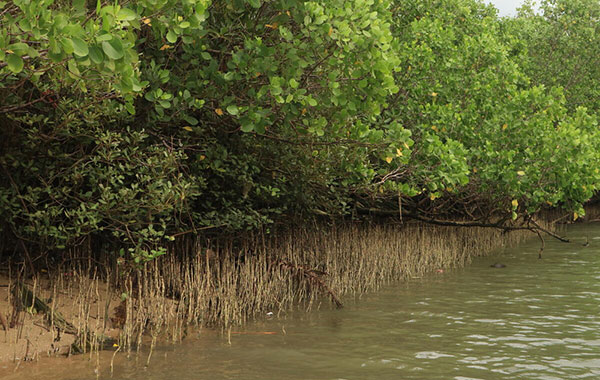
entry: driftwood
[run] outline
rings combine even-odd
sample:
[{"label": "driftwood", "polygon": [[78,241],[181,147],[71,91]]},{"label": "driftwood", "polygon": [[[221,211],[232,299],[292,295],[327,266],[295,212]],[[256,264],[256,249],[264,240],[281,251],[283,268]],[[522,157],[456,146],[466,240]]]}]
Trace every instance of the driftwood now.
[{"label": "driftwood", "polygon": [[342,308],[343,304],[336,295],[327,284],[323,281],[322,277],[327,275],[327,273],[313,269],[306,268],[306,267],[294,264],[288,261],[282,261],[280,260],[275,263],[283,269],[289,270],[295,274],[300,278],[305,280],[312,284],[317,286],[330,295],[331,299],[335,304],[337,308]]},{"label": "driftwood", "polygon": [[32,309],[39,313],[45,314],[50,325],[53,325],[62,330],[63,332],[74,335],[78,335],[79,332],[77,328],[66,320],[58,311],[54,310],[46,303],[32,293],[27,286],[21,283],[17,283],[13,289],[15,298],[25,310]]},{"label": "driftwood", "polygon": [[33,294],[33,293],[24,283],[18,283],[13,287],[13,292],[16,301],[20,306],[26,310],[34,310],[38,313],[42,313],[46,315],[46,320],[49,325],[55,327],[65,333],[77,336],[76,342],[71,347],[71,353],[84,353],[83,347],[91,347],[92,342],[97,342],[98,348],[103,349],[110,347],[116,342],[113,339],[100,337],[88,330],[79,330],[74,325],[67,321],[61,313],[53,309],[45,302]]}]

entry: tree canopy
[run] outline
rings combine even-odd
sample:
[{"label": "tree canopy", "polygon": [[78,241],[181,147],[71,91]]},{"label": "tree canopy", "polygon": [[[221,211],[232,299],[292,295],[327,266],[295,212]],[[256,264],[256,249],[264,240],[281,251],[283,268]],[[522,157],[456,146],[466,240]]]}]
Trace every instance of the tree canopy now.
[{"label": "tree canopy", "polygon": [[592,0],[544,0],[539,15],[526,5],[516,18],[499,18],[494,8],[478,0],[155,0],[102,2],[87,0],[0,0],[0,119],[1,131],[0,230],[8,240],[56,252],[93,237],[105,248],[143,262],[163,253],[166,242],[184,234],[210,230],[231,233],[325,217],[344,218],[380,211],[429,219],[464,219],[502,225],[526,218],[547,207],[566,209],[577,218],[600,185],[600,138],[597,125],[598,27],[599,2]]}]

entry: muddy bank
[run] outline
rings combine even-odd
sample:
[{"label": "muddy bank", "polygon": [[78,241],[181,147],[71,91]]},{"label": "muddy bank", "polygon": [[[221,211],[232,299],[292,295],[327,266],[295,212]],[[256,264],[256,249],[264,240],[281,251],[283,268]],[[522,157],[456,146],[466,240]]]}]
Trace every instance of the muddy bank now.
[{"label": "muddy bank", "polygon": [[[145,346],[151,350],[157,340],[179,341],[187,335],[188,329],[209,326],[227,329],[259,314],[276,313],[294,308],[309,308],[343,303],[345,297],[375,290],[384,284],[468,264],[472,257],[484,255],[501,246],[512,245],[535,235],[528,231],[504,232],[489,228],[466,228],[418,224],[362,223],[307,227],[271,236],[256,234],[242,241],[182,239],[174,243],[168,254],[139,268],[127,267],[122,263],[91,256],[82,251],[70,252],[70,258],[58,267],[43,268],[33,275],[19,276],[5,271],[0,280],[0,311],[6,319],[0,349],[0,362],[35,361],[42,357],[74,354],[73,342],[77,343],[77,351],[93,351],[104,338],[114,339],[113,350],[130,351]],[[46,314],[18,304],[10,287],[21,282],[77,329],[76,333],[68,333],[58,327],[51,312]]]},{"label": "muddy bank", "polygon": [[[91,346],[82,341],[83,335],[87,332],[92,332],[96,338],[102,337],[118,339],[120,331],[109,318],[105,318],[106,310],[118,310],[120,300],[109,295],[106,282],[93,280],[80,275],[75,275],[71,272],[66,274],[68,278],[62,287],[43,273],[27,280],[17,279],[5,274],[0,275],[0,330],[0,362],[21,362],[38,361],[41,357],[56,356],[67,356],[81,353],[89,350]],[[33,298],[24,297],[17,288],[18,284],[23,284],[37,302],[33,302]],[[48,307],[40,306],[39,302]]]}]

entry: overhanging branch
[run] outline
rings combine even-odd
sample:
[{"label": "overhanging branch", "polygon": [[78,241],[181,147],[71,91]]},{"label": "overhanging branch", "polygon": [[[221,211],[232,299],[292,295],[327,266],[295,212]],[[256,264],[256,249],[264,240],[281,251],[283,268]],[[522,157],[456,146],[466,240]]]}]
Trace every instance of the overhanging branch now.
[{"label": "overhanging branch", "polygon": [[[416,220],[435,225],[461,227],[474,227],[493,228],[500,229],[506,232],[510,231],[527,230],[538,234],[542,232],[562,242],[568,243],[571,241],[552,232],[542,227],[532,219],[529,219],[527,225],[515,226],[507,225],[505,224],[506,220],[502,219],[495,223],[474,221],[461,221],[443,220],[427,217],[414,213],[403,211],[402,213],[402,217],[407,217]],[[373,208],[358,208],[359,212],[385,216],[398,216],[400,213],[396,210],[385,210]]]}]

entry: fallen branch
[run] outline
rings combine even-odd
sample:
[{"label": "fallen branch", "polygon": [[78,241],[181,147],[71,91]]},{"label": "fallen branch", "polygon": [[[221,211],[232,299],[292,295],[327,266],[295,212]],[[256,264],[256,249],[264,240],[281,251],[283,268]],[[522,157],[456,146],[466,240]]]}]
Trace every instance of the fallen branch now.
[{"label": "fallen branch", "polygon": [[535,229],[541,231],[554,238],[562,242],[569,243],[570,241],[571,240],[562,237],[542,227],[536,222],[532,219],[528,219],[535,227]]},{"label": "fallen branch", "polygon": [[280,267],[287,270],[294,271],[296,275],[310,282],[315,283],[323,290],[329,294],[332,300],[335,304],[337,308],[342,308],[343,304],[329,286],[325,283],[321,277],[327,275],[327,273],[297,265],[287,261],[282,261],[280,260],[275,263]]},{"label": "fallen branch", "polygon": [[58,311],[54,310],[46,303],[36,296],[22,283],[17,283],[14,288],[13,291],[15,298],[25,310],[35,310],[36,312],[46,314],[49,323],[59,328],[66,333],[74,335],[78,335],[79,332],[76,327],[67,321],[65,319]]},{"label": "fallen branch", "polygon": [[49,325],[55,327],[59,330],[77,337],[77,342],[72,345],[72,350],[78,353],[82,353],[81,345],[86,346],[91,344],[91,342],[98,342],[98,349],[110,348],[115,341],[112,339],[99,336],[88,330],[79,330],[64,318],[61,313],[53,309],[45,302],[33,294],[24,283],[18,283],[13,287],[13,292],[16,301],[21,305],[18,305],[26,310],[30,310],[45,314]]}]

